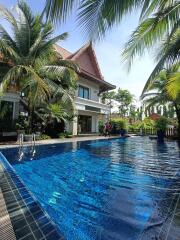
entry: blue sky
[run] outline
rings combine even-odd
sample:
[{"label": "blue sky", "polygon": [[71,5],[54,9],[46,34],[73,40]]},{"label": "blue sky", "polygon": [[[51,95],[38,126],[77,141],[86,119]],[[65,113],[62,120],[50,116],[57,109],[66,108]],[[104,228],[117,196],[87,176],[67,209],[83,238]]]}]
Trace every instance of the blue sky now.
[{"label": "blue sky", "polygon": [[[126,67],[122,62],[121,54],[124,45],[127,41],[130,35],[137,25],[138,23],[138,11],[132,14],[127,16],[123,19],[121,23],[114,27],[111,31],[107,33],[105,38],[103,41],[95,43],[94,47],[101,70],[105,80],[115,85],[124,89],[129,89],[136,97],[138,99],[140,95],[144,85],[154,66],[153,55],[148,53],[143,56],[136,58],[134,62],[130,72],[128,74]],[[73,52],[75,51],[87,42],[87,41],[81,31],[76,25],[74,16],[70,16],[67,20],[65,24],[56,26],[56,35],[64,32],[68,32],[69,36],[67,40],[59,44],[69,50]],[[42,10],[44,6],[45,0],[27,0],[33,11],[37,12]],[[16,0],[8,0],[4,1],[0,0],[0,4],[1,4],[9,8],[14,6],[16,4]],[[4,20],[2,24],[6,24]]]}]

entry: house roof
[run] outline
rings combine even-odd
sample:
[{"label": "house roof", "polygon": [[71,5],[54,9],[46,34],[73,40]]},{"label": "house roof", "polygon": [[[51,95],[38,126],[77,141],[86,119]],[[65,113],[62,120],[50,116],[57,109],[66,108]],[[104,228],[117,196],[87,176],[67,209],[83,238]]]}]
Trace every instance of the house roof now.
[{"label": "house roof", "polygon": [[80,75],[92,81],[98,82],[97,83],[101,86],[102,86],[103,91],[105,91],[115,89],[115,86],[105,81],[100,70],[100,69],[96,56],[95,52],[93,48],[92,43],[87,43],[74,53],[72,53],[61,47],[57,45],[55,45],[55,48],[58,53],[65,59],[70,60],[78,64],[80,68]]},{"label": "house roof", "polygon": [[61,58],[67,59],[71,54],[72,56],[72,53],[60,46],[56,44],[54,45],[56,52],[57,52],[63,57]]},{"label": "house roof", "polygon": [[95,53],[91,43],[88,43],[86,44],[73,54],[68,57],[68,59],[70,59],[75,62],[79,64],[81,68],[92,75],[93,75],[98,78],[103,80],[103,77],[99,67]]},{"label": "house roof", "polygon": [[159,118],[162,116],[156,113],[153,113],[149,115],[149,118],[155,121],[159,119]]}]

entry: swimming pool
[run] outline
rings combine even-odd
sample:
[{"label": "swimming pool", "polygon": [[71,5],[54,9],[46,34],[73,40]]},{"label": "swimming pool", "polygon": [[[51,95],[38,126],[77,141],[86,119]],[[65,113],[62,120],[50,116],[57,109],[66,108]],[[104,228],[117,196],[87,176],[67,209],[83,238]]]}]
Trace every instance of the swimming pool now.
[{"label": "swimming pool", "polygon": [[24,156],[22,160],[18,162],[18,152],[15,148],[2,151],[24,182],[53,220],[57,224],[67,240],[90,240],[94,239],[113,240],[127,240],[145,239],[149,222],[155,225],[166,217],[169,207],[177,190],[179,182],[179,169],[180,165],[179,148],[175,142],[171,142],[159,145],[156,141],[152,141],[145,137],[133,137],[128,139],[120,139],[78,142],[51,145],[37,146],[35,155],[33,159],[28,147],[24,148]]}]

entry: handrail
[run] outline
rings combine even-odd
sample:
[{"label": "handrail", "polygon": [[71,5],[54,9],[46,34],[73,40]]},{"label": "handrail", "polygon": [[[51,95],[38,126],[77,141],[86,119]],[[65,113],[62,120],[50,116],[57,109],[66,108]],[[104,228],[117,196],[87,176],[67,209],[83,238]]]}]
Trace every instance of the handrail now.
[{"label": "handrail", "polygon": [[31,148],[30,153],[32,153],[32,155],[31,160],[32,160],[36,152],[35,147],[36,136],[33,132],[31,140]]},{"label": "handrail", "polygon": [[17,160],[21,161],[23,157],[24,154],[23,149],[24,136],[25,135],[21,134],[19,136],[19,159]]}]

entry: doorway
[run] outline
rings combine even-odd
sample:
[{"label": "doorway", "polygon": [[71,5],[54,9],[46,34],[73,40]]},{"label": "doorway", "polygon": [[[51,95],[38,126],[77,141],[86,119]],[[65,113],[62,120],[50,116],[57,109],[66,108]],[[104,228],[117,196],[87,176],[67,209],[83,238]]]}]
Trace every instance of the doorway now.
[{"label": "doorway", "polygon": [[78,132],[81,133],[91,133],[92,127],[91,128],[92,124],[92,116],[80,115],[78,117]]}]

